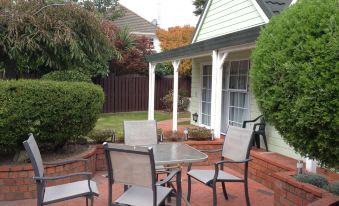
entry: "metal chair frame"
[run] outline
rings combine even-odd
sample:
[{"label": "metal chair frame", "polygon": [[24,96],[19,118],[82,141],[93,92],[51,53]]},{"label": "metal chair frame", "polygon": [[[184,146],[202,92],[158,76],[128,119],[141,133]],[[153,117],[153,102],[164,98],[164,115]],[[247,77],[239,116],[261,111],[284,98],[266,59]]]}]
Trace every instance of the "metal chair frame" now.
[{"label": "metal chair frame", "polygon": [[[112,197],[113,187],[112,189],[114,182],[114,174],[110,155],[110,151],[115,151],[149,156],[151,168],[152,178],[153,203],[153,206],[157,206],[157,191],[156,187],[159,186],[164,186],[168,184],[174,177],[176,177],[177,191],[173,190],[171,191],[176,192],[177,199],[176,204],[178,206],[182,205],[181,204],[181,171],[178,169],[171,171],[171,172],[164,180],[157,182],[156,179],[155,161],[154,160],[153,150],[150,146],[146,152],[136,150],[132,150],[117,148],[109,147],[108,143],[104,142],[105,155],[107,164],[108,174],[108,206],[120,206],[122,205],[117,202],[113,202]],[[125,187],[125,192],[129,189]],[[134,146],[134,148],[138,148],[138,146]],[[162,201],[164,202],[166,198]]]},{"label": "metal chair frame", "polygon": [[[249,158],[251,146],[253,141],[253,134],[252,132],[251,138],[247,147],[247,151],[245,159],[241,161],[225,160],[225,159],[222,155],[221,159],[222,160],[215,163],[214,164],[214,174],[213,179],[206,183],[205,183],[198,179],[188,174],[188,189],[187,200],[190,201],[191,191],[191,178],[193,178],[211,188],[212,188],[213,194],[213,206],[217,206],[217,191],[216,184],[220,182],[222,185],[223,193],[226,200],[228,200],[228,197],[226,189],[225,182],[239,182],[244,183],[245,196],[246,200],[246,206],[250,206],[250,202],[248,188],[248,164],[252,159]],[[244,164],[244,168],[243,179],[236,180],[218,179],[219,172],[220,170],[224,170],[224,164]],[[200,151],[208,153],[215,153],[222,152],[224,148],[223,146],[223,149],[213,150],[200,150]],[[192,164],[189,164],[187,173],[188,172],[192,170]],[[226,140],[227,136],[227,134],[225,138]],[[225,145],[225,141],[224,139],[224,143]]]},{"label": "metal chair frame", "polygon": [[259,120],[260,118],[260,123],[254,123],[253,128],[254,138],[253,145],[254,147],[254,142],[258,149],[259,147],[260,149],[260,134],[263,138],[263,139],[267,153],[269,151],[268,148],[266,133],[265,131],[266,125],[265,119],[263,115],[261,115],[256,118],[252,120],[247,120],[243,122],[242,128],[246,128],[246,124],[249,123],[255,122]]},{"label": "metal chair frame", "polygon": [[[38,167],[43,168],[45,167],[43,165],[49,166],[47,165],[60,165],[69,163],[80,162],[84,162],[85,164],[86,171],[88,170],[87,163],[88,159],[77,159],[61,161],[51,162],[42,162],[42,166],[37,162],[33,151],[30,144],[36,144],[33,134],[29,134],[29,138],[23,142],[23,144],[27,152],[32,164],[35,175],[33,178],[37,185],[37,205],[40,206],[72,199],[80,197],[86,197],[86,205],[88,206],[88,200],[91,200],[91,206],[93,206],[94,196],[100,195],[92,191],[91,184],[91,174],[93,174],[89,172],[85,172],[73,173],[59,176],[47,177],[43,175],[43,170],[41,175]],[[44,202],[44,193],[45,195],[46,182],[51,181],[63,179],[71,177],[75,177],[78,176],[84,176],[87,178],[89,191],[88,193],[70,196],[48,202]]]}]

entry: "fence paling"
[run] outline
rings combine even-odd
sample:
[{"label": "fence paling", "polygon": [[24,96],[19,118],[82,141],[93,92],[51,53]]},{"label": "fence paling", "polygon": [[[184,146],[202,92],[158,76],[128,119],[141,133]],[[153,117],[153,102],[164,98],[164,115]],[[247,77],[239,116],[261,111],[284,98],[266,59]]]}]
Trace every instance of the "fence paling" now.
[{"label": "fence paling", "polygon": [[[146,111],[148,108],[148,76],[119,76],[109,75],[108,77],[97,79],[94,82],[102,87],[105,93],[105,103],[103,108],[103,112],[108,113],[118,112],[141,111]],[[173,77],[163,77],[165,78],[156,79],[155,86],[155,109],[157,110],[162,109],[162,105],[161,98],[165,96],[169,91],[173,89]],[[187,78],[179,78],[179,90],[185,90],[190,97],[191,84],[191,80]]]}]

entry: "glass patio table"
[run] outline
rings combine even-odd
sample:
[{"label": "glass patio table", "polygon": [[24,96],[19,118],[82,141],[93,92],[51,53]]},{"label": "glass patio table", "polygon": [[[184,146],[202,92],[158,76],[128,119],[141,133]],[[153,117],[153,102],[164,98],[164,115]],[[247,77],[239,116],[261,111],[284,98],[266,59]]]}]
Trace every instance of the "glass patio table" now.
[{"label": "glass patio table", "polygon": [[180,143],[162,143],[160,144],[148,145],[146,146],[152,147],[154,155],[155,164],[158,165],[170,165],[181,164],[206,161],[209,157],[207,155],[192,147],[188,145]]}]

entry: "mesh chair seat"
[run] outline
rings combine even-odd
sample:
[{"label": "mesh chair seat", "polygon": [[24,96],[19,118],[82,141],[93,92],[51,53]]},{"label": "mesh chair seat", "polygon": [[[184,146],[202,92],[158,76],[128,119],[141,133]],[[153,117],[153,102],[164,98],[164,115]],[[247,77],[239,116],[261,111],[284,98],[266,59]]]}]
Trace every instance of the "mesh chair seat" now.
[{"label": "mesh chair seat", "polygon": [[[79,181],[65,184],[48,187],[45,188],[44,198],[43,200],[44,204],[56,202],[58,202],[61,200],[71,199],[77,197],[83,196],[89,193],[90,193],[87,180],[82,180],[84,181]],[[96,183],[92,181],[90,181],[90,183],[92,191],[95,195],[99,195],[99,194]]]},{"label": "mesh chair seat", "polygon": [[[213,180],[215,173],[215,171],[213,170],[190,170],[187,174],[196,179],[206,184]],[[240,180],[240,178],[230,174],[221,170],[220,170],[218,174],[218,176],[217,180],[221,180],[226,181],[226,180],[230,181],[235,180]]]},{"label": "mesh chair seat", "polygon": [[[115,202],[122,204],[137,206],[149,206],[153,204],[153,198],[152,196],[153,192],[151,188],[142,187],[138,186],[133,186],[130,188],[118,198]],[[159,186],[157,186],[157,205],[161,205],[160,204],[169,194],[172,190],[173,189],[165,187]]]}]

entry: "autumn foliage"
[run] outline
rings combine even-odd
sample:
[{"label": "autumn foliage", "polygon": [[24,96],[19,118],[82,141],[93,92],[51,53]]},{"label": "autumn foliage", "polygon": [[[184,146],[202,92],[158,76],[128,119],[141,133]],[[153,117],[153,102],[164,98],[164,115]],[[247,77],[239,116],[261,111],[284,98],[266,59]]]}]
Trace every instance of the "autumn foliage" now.
[{"label": "autumn foliage", "polygon": [[[171,27],[166,30],[162,29],[158,29],[156,33],[160,41],[160,44],[162,51],[166,51],[180,47],[185,46],[191,43],[192,38],[194,30],[194,27],[189,26],[179,27],[181,26],[177,26],[175,27]],[[186,76],[191,74],[191,70],[192,64],[191,60],[183,60],[180,65],[179,72],[180,75],[186,75]]]}]

